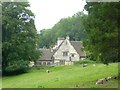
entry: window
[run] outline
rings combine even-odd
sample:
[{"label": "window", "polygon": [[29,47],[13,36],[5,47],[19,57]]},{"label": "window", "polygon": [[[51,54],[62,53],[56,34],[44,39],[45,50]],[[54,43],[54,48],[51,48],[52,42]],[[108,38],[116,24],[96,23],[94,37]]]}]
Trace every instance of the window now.
[{"label": "window", "polygon": [[50,62],[47,62],[47,65],[50,65]]},{"label": "window", "polygon": [[68,52],[63,52],[63,56],[68,56]]},{"label": "window", "polygon": [[70,55],[73,57],[74,57],[74,54]]},{"label": "window", "polygon": [[46,65],[46,62],[43,62],[43,65]]},{"label": "window", "polygon": [[40,65],[43,63],[39,62],[39,66]]},{"label": "window", "polygon": [[60,65],[64,65],[65,64],[65,60],[60,60]]}]

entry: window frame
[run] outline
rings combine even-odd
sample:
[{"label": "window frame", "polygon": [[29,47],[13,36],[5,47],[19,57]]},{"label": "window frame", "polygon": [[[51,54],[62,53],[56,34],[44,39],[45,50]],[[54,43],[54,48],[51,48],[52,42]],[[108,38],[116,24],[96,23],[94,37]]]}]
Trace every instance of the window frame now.
[{"label": "window frame", "polygon": [[68,51],[65,51],[62,53],[64,57],[68,56]]}]

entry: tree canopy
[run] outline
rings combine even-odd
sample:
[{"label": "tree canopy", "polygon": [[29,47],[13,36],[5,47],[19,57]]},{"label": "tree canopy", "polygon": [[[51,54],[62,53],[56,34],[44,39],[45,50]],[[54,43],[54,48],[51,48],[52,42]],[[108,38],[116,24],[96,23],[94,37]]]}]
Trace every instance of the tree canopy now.
[{"label": "tree canopy", "polygon": [[118,54],[118,30],[120,29],[119,26],[118,20],[120,19],[120,3],[116,3],[110,2],[112,3],[94,2],[87,2],[85,8],[88,12],[88,16],[87,17],[84,21],[85,31],[87,35],[87,38],[84,44],[86,48],[96,59],[99,58],[103,63],[108,64],[110,62],[114,62],[119,61]]},{"label": "tree canopy", "polygon": [[36,29],[35,30],[34,19],[34,15],[28,7],[29,7],[29,3],[27,2],[3,2],[2,5],[2,64],[3,74],[14,74],[24,72],[28,69],[30,61],[34,61],[38,59],[40,55],[40,53],[37,46],[38,39],[38,35]]},{"label": "tree canopy", "polygon": [[41,30],[40,35],[39,34],[40,40],[39,38],[40,42],[39,45],[41,48],[45,46],[45,47],[49,48],[51,45],[55,44],[55,41],[56,43],[58,37],[64,37],[69,36],[71,40],[75,40],[78,41],[83,40],[86,36],[84,32],[84,26],[82,22],[83,18],[85,15],[83,12],[79,12],[77,13],[71,17],[61,19],[58,23],[57,23],[50,29],[45,29]]}]

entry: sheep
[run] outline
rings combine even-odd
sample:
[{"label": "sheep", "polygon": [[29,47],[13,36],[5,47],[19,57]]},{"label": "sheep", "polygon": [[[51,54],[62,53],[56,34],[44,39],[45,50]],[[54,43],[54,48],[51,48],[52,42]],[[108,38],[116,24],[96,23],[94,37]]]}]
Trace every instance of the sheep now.
[{"label": "sheep", "polygon": [[50,71],[48,70],[45,71],[48,73],[50,73]]},{"label": "sheep", "polygon": [[103,79],[99,79],[96,83],[97,84],[102,84],[107,81],[108,81],[107,78],[101,78]]},{"label": "sheep", "polygon": [[110,76],[106,78],[108,79],[106,80],[109,80],[113,77]]},{"label": "sheep", "polygon": [[87,64],[83,64],[82,67],[84,67],[89,66]]},{"label": "sheep", "polygon": [[94,67],[97,65],[93,64]]}]

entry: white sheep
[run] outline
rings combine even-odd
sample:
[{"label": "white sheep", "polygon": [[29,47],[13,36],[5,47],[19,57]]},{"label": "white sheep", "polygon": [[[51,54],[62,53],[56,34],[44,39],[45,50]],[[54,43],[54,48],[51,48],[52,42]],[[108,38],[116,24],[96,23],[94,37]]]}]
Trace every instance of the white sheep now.
[{"label": "white sheep", "polygon": [[101,78],[103,79],[99,79],[96,83],[97,84],[102,84],[107,81],[108,81],[107,78]]},{"label": "white sheep", "polygon": [[97,65],[93,64],[94,67]]},{"label": "white sheep", "polygon": [[110,76],[106,78],[108,79],[106,80],[109,80],[113,77]]},{"label": "white sheep", "polygon": [[88,64],[83,64],[82,67],[84,67],[88,66]]},{"label": "white sheep", "polygon": [[45,71],[48,73],[50,73],[50,71],[48,70]]}]

